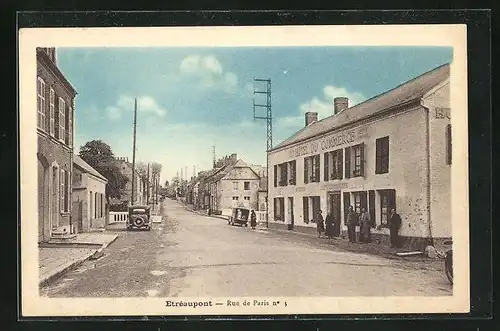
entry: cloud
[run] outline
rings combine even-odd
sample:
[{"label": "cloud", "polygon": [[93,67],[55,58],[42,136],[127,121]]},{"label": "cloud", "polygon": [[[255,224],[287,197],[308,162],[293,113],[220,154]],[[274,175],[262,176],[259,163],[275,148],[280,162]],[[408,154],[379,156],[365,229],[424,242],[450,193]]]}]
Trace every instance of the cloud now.
[{"label": "cloud", "polygon": [[212,55],[205,56],[195,55],[189,55],[182,60],[180,66],[180,73],[184,76],[194,78],[198,81],[198,87],[216,89],[220,89],[228,93],[232,93],[236,92],[238,85],[238,78],[236,74],[230,71],[224,72],[222,65],[216,57]]},{"label": "cloud", "polygon": [[320,120],[333,114],[333,99],[336,97],[347,97],[349,101],[349,108],[367,99],[359,92],[348,91],[346,88],[328,85],[323,88],[323,96],[320,98],[316,96],[312,97],[312,99],[299,105],[300,114],[291,116],[283,117],[278,120],[279,125],[284,128],[289,128],[302,127],[304,120],[304,114],[307,112],[317,112],[319,121]]},{"label": "cloud", "polygon": [[[134,108],[135,98],[125,95],[121,95],[118,99],[115,105],[110,106],[106,107],[106,112],[109,119],[114,121],[119,120],[124,112],[131,112]],[[164,117],[168,111],[160,106],[159,106],[155,99],[149,96],[142,96],[137,98],[137,108],[139,112],[146,114],[157,115],[155,116]]]}]

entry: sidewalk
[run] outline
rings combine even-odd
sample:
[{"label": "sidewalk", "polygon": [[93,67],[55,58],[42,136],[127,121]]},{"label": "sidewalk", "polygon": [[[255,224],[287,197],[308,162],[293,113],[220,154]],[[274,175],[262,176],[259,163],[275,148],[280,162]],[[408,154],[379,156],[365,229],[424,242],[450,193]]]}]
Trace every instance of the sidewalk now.
[{"label": "sidewalk", "polygon": [[65,242],[50,241],[39,246],[39,286],[43,286],[68,271],[75,268],[79,265],[93,256],[98,254],[119,236],[115,234],[103,233],[83,233],[78,235],[75,239]]},{"label": "sidewalk", "polygon": [[443,270],[443,259],[437,258],[435,259],[429,258],[423,255],[405,256],[396,255],[396,253],[403,252],[406,250],[392,248],[389,246],[372,242],[373,243],[352,243],[347,240],[339,238],[334,238],[331,240],[323,236],[317,239],[317,235],[302,232],[270,228],[266,229],[264,223],[264,228],[267,232],[278,234],[304,238],[309,242],[333,249],[337,249],[362,254],[376,255],[402,263],[413,268],[432,270]]}]

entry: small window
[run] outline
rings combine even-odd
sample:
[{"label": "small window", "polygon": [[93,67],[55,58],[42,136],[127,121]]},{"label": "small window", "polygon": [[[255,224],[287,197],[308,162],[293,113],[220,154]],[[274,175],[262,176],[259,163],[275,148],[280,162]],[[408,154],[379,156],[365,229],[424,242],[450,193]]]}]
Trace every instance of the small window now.
[{"label": "small window", "polygon": [[239,189],[238,182],[233,182],[233,190],[238,190]]},{"label": "small window", "polygon": [[239,200],[239,197],[238,196],[234,196],[233,195],[232,200],[237,201]]},{"label": "small window", "polygon": [[250,182],[246,181],[245,183],[244,181],[244,190],[250,190]]},{"label": "small window", "polygon": [[39,128],[45,131],[46,129],[46,112],[45,83],[43,79],[39,77],[38,76],[37,85],[37,122],[38,128]]},{"label": "small window", "polygon": [[250,200],[250,196],[245,196],[244,199],[245,200],[249,201]]}]

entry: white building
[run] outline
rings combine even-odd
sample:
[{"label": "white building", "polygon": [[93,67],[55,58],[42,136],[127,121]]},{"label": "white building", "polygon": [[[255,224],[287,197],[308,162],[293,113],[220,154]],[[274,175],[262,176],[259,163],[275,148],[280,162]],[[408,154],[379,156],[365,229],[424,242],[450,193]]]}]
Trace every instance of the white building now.
[{"label": "white building", "polygon": [[107,179],[83,160],[78,155],[74,155],[73,160],[74,164],[74,168],[72,184],[73,192],[73,208],[72,208],[74,224],[78,232],[88,232],[92,229],[100,228],[105,226],[105,221],[107,218],[106,203],[106,197],[105,193],[107,183]]},{"label": "white building", "polygon": [[278,145],[270,151],[269,216],[270,226],[286,228],[290,227],[303,231],[315,231],[314,217],[321,208],[325,218],[328,212],[332,212],[336,220],[341,220],[335,230],[338,235],[345,237],[346,227],[345,222],[348,205],[352,205],[358,211],[365,206],[377,225],[372,231],[376,240],[387,243],[389,231],[384,226],[387,222],[389,208],[394,207],[402,219],[402,226],[399,232],[408,248],[421,248],[425,245],[451,237],[451,140],[449,74],[449,65],[446,64],[349,109],[347,98],[335,98],[331,116],[318,121],[316,113],[305,113],[305,127]]}]

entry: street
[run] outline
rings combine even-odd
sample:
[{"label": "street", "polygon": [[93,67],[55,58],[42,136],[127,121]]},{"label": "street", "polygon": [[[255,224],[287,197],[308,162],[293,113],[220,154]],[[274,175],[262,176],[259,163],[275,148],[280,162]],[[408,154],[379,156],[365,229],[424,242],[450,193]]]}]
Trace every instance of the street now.
[{"label": "street", "polygon": [[371,255],[348,252],[323,245],[315,238],[283,235],[279,233],[236,226],[229,226],[226,220],[199,215],[187,210],[179,202],[167,199],[164,203],[162,224],[153,224],[153,231],[126,231],[124,223],[113,225],[107,231],[119,234],[118,239],[104,250],[105,255],[98,260],[88,261],[41,290],[41,295],[52,297],[145,297],[149,296],[180,297],[302,296],[437,296],[453,294],[443,271],[410,268],[399,261]]}]

